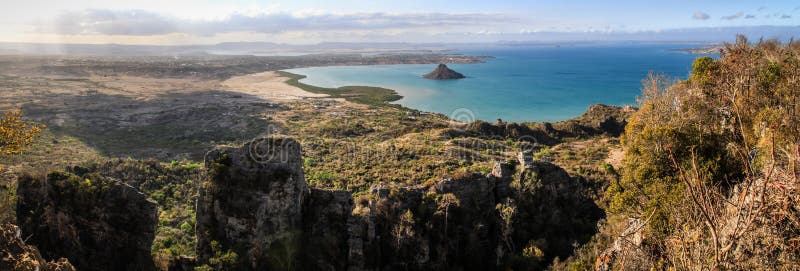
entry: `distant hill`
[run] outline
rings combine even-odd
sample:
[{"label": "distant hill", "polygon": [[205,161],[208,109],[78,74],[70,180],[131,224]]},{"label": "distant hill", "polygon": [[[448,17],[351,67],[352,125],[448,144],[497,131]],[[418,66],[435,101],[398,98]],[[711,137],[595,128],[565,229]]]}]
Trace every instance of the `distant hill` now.
[{"label": "distant hill", "polygon": [[265,42],[226,42],[210,45],[133,45],[111,44],[61,44],[39,43],[14,43],[0,42],[0,54],[65,55],[100,56],[180,56],[231,55],[286,55],[309,54],[380,54],[403,53],[443,53],[450,52],[454,46],[450,45],[435,43],[414,44],[410,43],[332,43],[328,42],[315,44],[288,44]]},{"label": "distant hill", "polygon": [[430,73],[423,75],[423,77],[430,79],[438,80],[459,79],[466,77],[462,74],[457,72],[450,69],[444,64],[439,64],[435,70]]}]

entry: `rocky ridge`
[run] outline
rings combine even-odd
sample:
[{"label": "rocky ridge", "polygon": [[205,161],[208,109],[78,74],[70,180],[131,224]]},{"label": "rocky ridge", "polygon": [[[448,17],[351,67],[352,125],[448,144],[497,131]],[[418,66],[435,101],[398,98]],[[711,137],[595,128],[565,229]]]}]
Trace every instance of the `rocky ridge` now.
[{"label": "rocky ridge", "polygon": [[[222,251],[230,250],[240,256],[232,268],[239,270],[253,270],[290,268],[304,270],[414,270],[535,268],[557,257],[570,255],[573,243],[581,243],[595,231],[596,222],[602,215],[602,211],[584,195],[581,180],[571,178],[563,169],[549,163],[535,162],[524,166],[504,163],[498,164],[491,175],[471,174],[440,180],[432,184],[410,187],[387,187],[375,185],[366,193],[354,199],[348,191],[308,189],[303,178],[299,144],[289,138],[267,138],[248,143],[239,148],[225,148],[212,151],[207,156],[209,185],[205,187],[198,205],[198,265],[212,265],[212,243],[220,244]],[[523,257],[523,250],[539,252]]]},{"label": "rocky ridge", "polygon": [[[603,213],[586,194],[585,181],[568,175],[563,169],[546,162],[532,161],[497,163],[490,174],[462,174],[423,185],[404,187],[377,184],[354,197],[349,191],[309,188],[305,181],[299,142],[285,136],[256,139],[239,147],[226,147],[213,150],[206,155],[206,180],[200,190],[196,211],[196,258],[179,257],[168,263],[169,270],[191,270],[198,268],[232,270],[445,270],[542,269],[556,257],[563,258],[571,254],[575,244],[587,242]],[[157,207],[139,191],[117,179],[126,176],[75,166],[68,170],[51,173],[44,177],[24,177],[19,180],[17,217],[24,236],[31,236],[29,242],[41,250],[43,259],[66,258],[80,270],[155,270],[150,251],[157,221]],[[144,184],[134,178],[127,182]]]}]

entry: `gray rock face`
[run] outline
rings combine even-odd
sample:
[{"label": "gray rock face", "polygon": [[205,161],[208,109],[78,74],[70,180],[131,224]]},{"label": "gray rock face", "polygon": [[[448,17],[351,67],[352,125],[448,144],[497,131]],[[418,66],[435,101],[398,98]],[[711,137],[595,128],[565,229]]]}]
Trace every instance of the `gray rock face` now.
[{"label": "gray rock face", "polygon": [[205,159],[206,167],[209,171],[209,186],[202,190],[197,205],[197,255],[199,263],[207,263],[213,256],[211,241],[217,241],[223,250],[230,249],[238,254],[238,269],[262,270],[278,268],[277,263],[288,265],[294,262],[303,213],[302,208],[309,192],[304,179],[299,143],[290,138],[267,138],[250,142],[239,148],[226,148],[214,150],[208,153]]},{"label": "gray rock face", "polygon": [[36,247],[26,244],[22,238],[21,232],[17,226],[10,224],[2,224],[0,227],[0,270],[30,270],[53,271],[74,271],[75,269],[66,258],[62,258],[48,262],[43,258]]},{"label": "gray rock face", "polygon": [[348,262],[348,238],[349,221],[353,207],[353,200],[351,194],[346,191],[311,189],[303,211],[304,216],[302,229],[303,237],[303,243],[300,261],[307,270],[346,270]]},{"label": "gray rock face", "polygon": [[154,270],[155,268],[150,252],[158,221],[156,204],[147,200],[144,194],[124,183],[93,174],[81,175],[71,172],[53,172],[43,179],[31,177],[20,178],[18,188],[17,219],[24,236],[30,236],[29,243],[36,246],[46,259],[66,258],[79,270]]},{"label": "gray rock face", "polygon": [[595,263],[594,270],[599,271],[609,271],[614,270],[615,265],[640,270],[648,269],[640,259],[645,259],[647,256],[642,248],[643,237],[642,232],[646,225],[646,221],[636,218],[629,218],[625,227],[620,235],[616,236],[611,246],[604,250],[597,258]]},{"label": "gray rock face", "polygon": [[[215,241],[240,255],[236,270],[294,269],[299,270],[481,270],[504,269],[524,270],[542,268],[554,258],[569,256],[575,243],[583,243],[594,231],[601,212],[591,200],[583,196],[580,180],[573,179],[562,169],[549,163],[533,162],[525,167],[512,164],[497,164],[493,174],[468,174],[440,180],[429,186],[399,187],[375,186],[355,200],[348,191],[308,189],[303,181],[299,146],[293,139],[277,138],[250,143],[240,148],[226,148],[210,152],[206,158],[210,181],[209,186],[203,189],[197,208],[198,256],[201,265],[213,257],[209,242]],[[263,163],[248,153],[262,147],[275,150],[287,160]],[[521,260],[522,251],[532,246],[544,253],[534,258]]]}]

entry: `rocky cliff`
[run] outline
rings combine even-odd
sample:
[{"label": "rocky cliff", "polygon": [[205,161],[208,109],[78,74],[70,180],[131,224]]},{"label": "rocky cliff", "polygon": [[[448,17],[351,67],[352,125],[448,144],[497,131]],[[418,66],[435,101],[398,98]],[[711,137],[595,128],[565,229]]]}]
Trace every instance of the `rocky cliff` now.
[{"label": "rocky cliff", "polygon": [[[597,220],[601,218],[602,212],[584,193],[581,180],[572,178],[562,169],[552,164],[536,162],[526,165],[498,164],[491,175],[467,174],[437,181],[425,186],[399,187],[376,185],[354,200],[349,192],[308,189],[303,178],[299,145],[293,140],[285,138],[266,138],[249,143],[240,148],[223,148],[211,152],[206,156],[209,184],[202,190],[197,210],[198,264],[214,265],[210,259],[220,258],[219,251],[230,251],[238,255],[234,264],[224,268],[253,270],[288,268],[310,270],[475,270],[542,268],[554,258],[568,256],[574,248],[572,244],[585,242],[594,233]],[[212,242],[221,245],[215,251]]]},{"label": "rocky cliff", "polygon": [[155,268],[150,252],[157,224],[157,206],[136,189],[122,182],[76,168],[68,171],[50,173],[45,177],[37,177],[25,176],[19,179],[18,186],[17,219],[23,235],[27,238],[28,242],[38,248],[45,259],[67,258],[78,270],[154,270]]},{"label": "rocky cliff", "polygon": [[458,79],[465,78],[465,76],[457,72],[450,69],[444,64],[439,64],[435,70],[422,76],[425,78],[437,80],[441,80]]},{"label": "rocky cliff", "polygon": [[200,263],[210,263],[212,258],[219,256],[214,250],[215,243],[219,245],[223,251],[232,250],[238,257],[235,265],[237,270],[254,270],[275,269],[281,267],[290,268],[295,259],[295,254],[298,249],[304,202],[307,198],[308,190],[303,174],[299,143],[290,138],[267,138],[252,141],[239,148],[224,148],[211,151],[204,157],[209,177],[207,185],[201,190],[197,205],[197,256]]},{"label": "rocky cliff", "polygon": [[308,197],[304,205],[302,232],[302,252],[298,260],[304,264],[304,268],[312,270],[346,270],[348,266],[350,233],[351,214],[353,210],[353,199],[351,194],[347,191],[311,189]]},{"label": "rocky cliff", "polygon": [[499,221],[496,211],[495,186],[498,180],[494,177],[477,174],[472,174],[453,179],[443,179],[430,186],[399,188],[373,187],[369,194],[359,199],[351,220],[350,253],[359,256],[350,259],[350,270],[456,270],[460,269],[489,270],[496,268],[498,261],[496,250],[499,240]]},{"label": "rocky cliff", "polygon": [[66,258],[59,258],[58,260],[48,261],[43,258],[36,247],[26,244],[22,238],[21,232],[17,226],[9,224],[2,224],[0,227],[0,270],[17,271],[37,270],[46,271],[74,271],[75,269]]},{"label": "rocky cliff", "polygon": [[[272,137],[252,141],[240,147],[226,147],[213,150],[206,155],[206,181],[200,190],[196,211],[197,258],[182,257],[169,263],[170,270],[191,270],[197,267],[218,270],[460,270],[542,269],[556,257],[564,258],[572,253],[575,244],[584,243],[596,231],[595,224],[604,214],[586,194],[583,180],[569,176],[564,170],[552,164],[527,160],[522,163],[498,163],[490,174],[463,174],[412,187],[376,184],[356,197],[350,191],[309,189],[304,178],[300,145],[292,138]],[[24,254],[13,252],[8,255],[31,255],[27,261],[43,268],[66,268],[65,262],[49,263],[44,261],[65,257],[79,270],[155,270],[150,251],[157,221],[157,206],[133,187],[108,176],[137,176],[105,169],[119,166],[105,165],[92,168],[76,167],[42,177],[24,177],[19,180],[17,214],[22,236],[30,236],[29,243],[38,247],[43,257],[38,257],[32,247]],[[151,181],[142,179],[129,181],[143,187]]]}]

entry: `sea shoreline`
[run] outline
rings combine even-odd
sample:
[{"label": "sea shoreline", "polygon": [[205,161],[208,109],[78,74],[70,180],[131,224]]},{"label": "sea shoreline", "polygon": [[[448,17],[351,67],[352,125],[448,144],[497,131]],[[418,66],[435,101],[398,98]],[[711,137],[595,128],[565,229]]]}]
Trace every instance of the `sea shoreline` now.
[{"label": "sea shoreline", "polygon": [[280,76],[288,78],[284,83],[291,86],[296,87],[308,92],[316,94],[325,94],[332,98],[343,98],[350,101],[375,106],[385,106],[415,110],[415,109],[405,107],[398,104],[393,104],[389,102],[401,100],[403,96],[399,95],[396,90],[386,88],[371,86],[344,86],[337,88],[329,88],[312,85],[300,82],[307,75],[296,74],[282,70],[275,72]]},{"label": "sea shoreline", "polygon": [[441,81],[425,80],[420,76],[434,69],[433,65],[405,65],[401,64],[371,65],[338,65],[334,67],[310,67],[286,69],[280,71],[302,75],[308,79],[298,78],[296,82],[323,88],[346,88],[350,86],[367,86],[394,90],[391,94],[403,96],[396,100],[386,102],[421,111],[449,114],[467,107],[478,120],[491,121],[498,119],[517,122],[553,122],[566,120],[578,116],[589,106],[595,104],[604,104],[621,106],[636,105],[635,97],[640,94],[641,80],[647,78],[649,72],[662,73],[673,78],[687,78],[693,60],[698,56],[675,49],[696,46],[687,44],[683,46],[673,45],[624,45],[620,46],[559,48],[551,47],[519,48],[462,52],[466,55],[492,55],[493,59],[487,59],[479,65],[469,65],[454,63],[453,69],[466,75],[466,79]]}]

